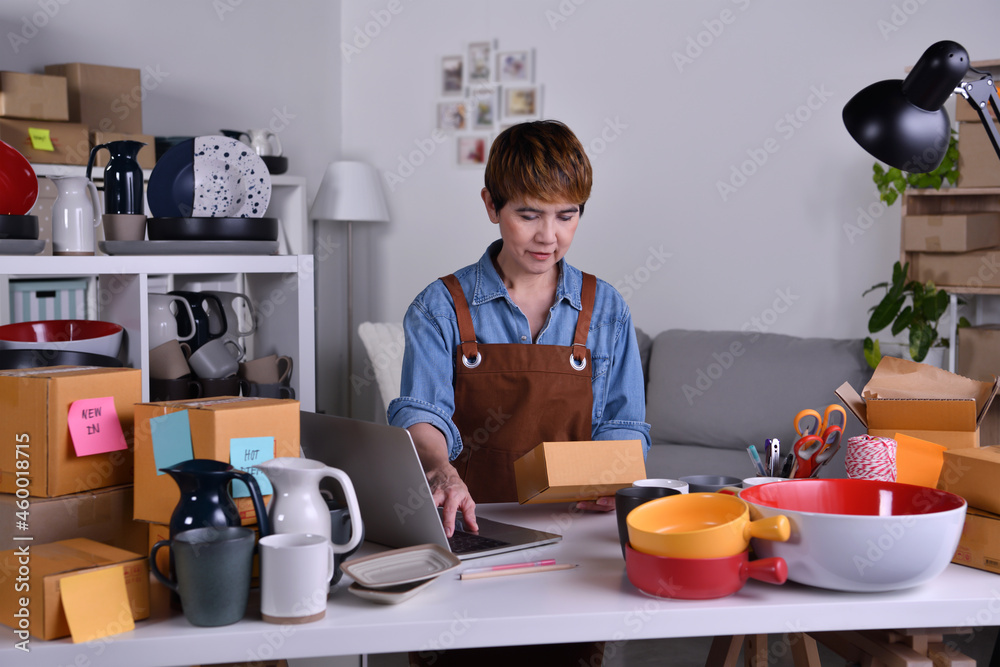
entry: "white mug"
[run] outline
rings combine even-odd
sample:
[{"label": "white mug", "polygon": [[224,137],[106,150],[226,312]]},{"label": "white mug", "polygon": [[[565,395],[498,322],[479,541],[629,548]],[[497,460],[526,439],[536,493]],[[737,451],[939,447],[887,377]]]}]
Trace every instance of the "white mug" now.
[{"label": "white mug", "polygon": [[633,486],[638,487],[660,487],[664,488],[677,489],[681,494],[685,494],[689,492],[689,484],[680,480],[663,478],[651,478],[633,481]]},{"label": "white mug", "polygon": [[[152,293],[148,294],[148,312],[149,348],[153,349],[171,340],[186,341],[192,338],[195,332],[195,317],[188,301],[182,297],[174,295]],[[189,334],[183,337],[179,337],[177,318],[171,305],[176,302],[181,306],[176,309],[178,314],[183,311],[189,322]]]},{"label": "white mug", "polygon": [[261,608],[263,620],[272,623],[306,623],[322,619],[325,615],[330,581],[335,574],[334,557],[334,546],[329,537],[307,533],[283,533],[270,535],[259,539],[260,552]]}]

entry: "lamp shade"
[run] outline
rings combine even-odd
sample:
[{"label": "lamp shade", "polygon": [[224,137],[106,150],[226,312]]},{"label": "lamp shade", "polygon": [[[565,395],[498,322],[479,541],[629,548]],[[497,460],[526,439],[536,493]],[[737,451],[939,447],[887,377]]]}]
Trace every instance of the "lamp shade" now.
[{"label": "lamp shade", "polygon": [[941,41],[926,50],[905,80],[886,80],[872,84],[858,93],[845,105],[842,116],[846,128],[857,143],[879,160],[905,171],[918,173],[932,171],[941,163],[948,148],[950,137],[950,121],[942,106],[968,71],[969,59],[966,50],[955,42]]},{"label": "lamp shade", "polygon": [[317,220],[355,221],[366,222],[388,222],[389,216],[380,178],[376,169],[367,163],[355,161],[336,161],[328,166],[310,211],[310,219]]}]

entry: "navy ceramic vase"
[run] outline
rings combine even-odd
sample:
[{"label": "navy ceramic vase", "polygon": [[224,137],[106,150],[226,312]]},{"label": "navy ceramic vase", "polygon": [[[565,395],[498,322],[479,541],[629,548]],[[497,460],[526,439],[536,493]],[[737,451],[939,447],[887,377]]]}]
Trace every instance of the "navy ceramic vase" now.
[{"label": "navy ceramic vase", "polygon": [[180,499],[172,514],[170,522],[170,535],[171,539],[181,532],[195,528],[208,527],[222,528],[227,527],[240,527],[241,521],[238,510],[228,490],[228,485],[231,480],[243,481],[249,489],[257,519],[260,537],[270,535],[270,525],[259,486],[251,474],[237,469],[227,463],[208,459],[193,459],[160,469],[172,476],[180,490]]},{"label": "navy ceramic vase", "polygon": [[144,213],[143,194],[143,172],[137,161],[138,151],[147,144],[130,140],[120,140],[94,146],[91,150],[86,172],[87,179],[91,179],[92,168],[98,151],[102,149],[108,150],[110,157],[104,171],[104,181],[103,186],[105,203],[104,214],[131,214],[138,215]]}]

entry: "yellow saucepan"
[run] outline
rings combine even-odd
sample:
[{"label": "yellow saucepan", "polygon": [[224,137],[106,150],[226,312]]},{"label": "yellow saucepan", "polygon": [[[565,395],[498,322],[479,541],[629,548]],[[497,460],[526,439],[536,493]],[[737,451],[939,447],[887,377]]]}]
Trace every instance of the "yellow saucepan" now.
[{"label": "yellow saucepan", "polygon": [[719,558],[733,556],[747,549],[751,538],[786,542],[790,535],[790,524],[783,514],[755,521],[750,521],[748,505],[738,497],[716,493],[695,493],[669,496],[644,503],[628,514],[627,521],[629,540],[633,549],[651,555],[679,558]]}]

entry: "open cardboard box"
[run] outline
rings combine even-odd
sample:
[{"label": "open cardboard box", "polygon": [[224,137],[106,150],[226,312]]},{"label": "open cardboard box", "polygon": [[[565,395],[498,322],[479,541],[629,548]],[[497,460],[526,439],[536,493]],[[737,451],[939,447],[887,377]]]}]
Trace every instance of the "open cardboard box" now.
[{"label": "open cardboard box", "polygon": [[836,390],[836,394],[867,428],[869,435],[890,438],[899,433],[942,445],[950,449],[979,447],[979,427],[998,389],[998,380],[995,376],[991,383],[969,379],[932,366],[893,357],[883,357],[861,395],[846,382]]},{"label": "open cardboard box", "polygon": [[635,481],[646,477],[641,440],[622,440],[618,441],[591,441],[543,442],[515,461],[514,468],[519,503],[548,503],[597,499],[598,497],[613,495],[618,489],[629,486]]}]

